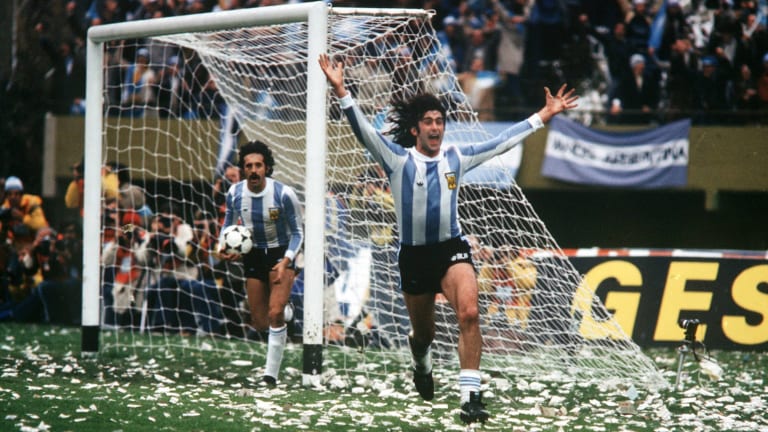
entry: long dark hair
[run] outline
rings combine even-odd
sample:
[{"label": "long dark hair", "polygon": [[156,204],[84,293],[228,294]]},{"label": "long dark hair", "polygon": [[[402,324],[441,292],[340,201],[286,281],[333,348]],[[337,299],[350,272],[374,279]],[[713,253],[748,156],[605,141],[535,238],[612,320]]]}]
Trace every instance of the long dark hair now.
[{"label": "long dark hair", "polygon": [[446,114],[446,110],[438,98],[431,94],[423,93],[415,96],[407,100],[396,100],[391,102],[392,106],[387,116],[387,120],[393,126],[384,133],[391,136],[394,142],[407,148],[416,146],[416,139],[411,133],[411,128],[416,127],[422,116],[429,111],[439,111],[445,118]]}]

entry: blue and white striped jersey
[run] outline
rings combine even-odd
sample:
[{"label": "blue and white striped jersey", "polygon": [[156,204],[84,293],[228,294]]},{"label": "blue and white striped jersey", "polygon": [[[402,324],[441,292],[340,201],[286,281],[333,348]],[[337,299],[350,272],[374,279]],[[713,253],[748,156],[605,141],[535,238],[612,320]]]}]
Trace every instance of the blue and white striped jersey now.
[{"label": "blue and white striped jersey", "polygon": [[264,190],[256,195],[247,188],[246,180],[233,184],[228,191],[226,197],[226,209],[224,223],[222,229],[227,226],[238,222],[251,229],[255,248],[262,248],[287,247],[285,256],[293,260],[302,244],[303,238],[303,221],[302,210],[295,192],[292,188],[268,177]]},{"label": "blue and white striped jersey", "polygon": [[443,145],[439,155],[433,158],[421,154],[414,148],[405,148],[395,143],[375,129],[351,97],[347,95],[339,101],[357,138],[368,149],[375,161],[382,166],[389,179],[395,204],[401,244],[410,245],[421,245],[432,244],[460,236],[461,230],[458,220],[458,199],[459,185],[464,174],[487,160],[512,148],[533,132],[542,127],[543,123],[537,114],[512,126],[493,139],[478,144],[465,146]]}]

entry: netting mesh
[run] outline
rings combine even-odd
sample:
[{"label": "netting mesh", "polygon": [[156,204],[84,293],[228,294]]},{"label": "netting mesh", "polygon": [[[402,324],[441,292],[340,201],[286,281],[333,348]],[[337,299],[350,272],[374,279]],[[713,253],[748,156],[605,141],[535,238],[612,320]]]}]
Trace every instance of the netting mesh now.
[{"label": "netting mesh", "polygon": [[[106,44],[104,162],[122,172],[124,183],[117,199],[104,195],[103,327],[111,329],[105,342],[122,347],[138,343],[137,334],[154,345],[178,343],[177,333],[189,334],[182,344],[229,350],[227,339],[255,337],[250,329],[240,265],[218,262],[211,253],[228,180],[217,183],[227,164],[230,147],[241,141],[258,139],[269,143],[276,155],[275,178],[294,187],[304,203],[305,140],[307,73],[307,32],[306,22],[241,29],[171,35],[136,41],[114,41]],[[474,171],[460,191],[461,230],[471,239],[479,280],[484,352],[483,369],[516,376],[592,381],[610,379],[629,380],[644,386],[663,384],[657,369],[624,332],[566,258],[514,180],[514,168],[501,156]],[[357,142],[336,101],[329,93],[327,179],[325,342],[330,346],[366,345],[367,351],[406,365],[410,359],[407,348],[408,318],[398,289],[397,240],[394,207],[385,177]],[[446,142],[471,143],[490,138],[457,83],[427,15],[361,15],[330,12],[328,46],[333,59],[344,62],[347,87],[376,126],[386,131],[385,116],[391,100],[425,91],[436,93],[448,109]],[[435,358],[441,363],[455,364],[458,332],[455,316],[447,303],[438,298]],[[298,278],[292,297],[300,317],[302,280]],[[343,351],[350,356],[359,355],[357,350]],[[301,321],[294,324],[299,335]]]}]

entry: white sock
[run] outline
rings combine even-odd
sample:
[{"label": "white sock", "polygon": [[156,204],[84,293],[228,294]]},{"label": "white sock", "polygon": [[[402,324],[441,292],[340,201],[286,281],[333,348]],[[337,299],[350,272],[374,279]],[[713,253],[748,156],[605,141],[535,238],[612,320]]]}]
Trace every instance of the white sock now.
[{"label": "white sock", "polygon": [[460,404],[463,404],[469,401],[469,396],[470,392],[479,392],[481,384],[481,374],[479,370],[465,369],[461,369],[459,374],[460,396]]},{"label": "white sock", "polygon": [[277,329],[270,326],[269,330],[267,356],[264,376],[267,375],[276,378],[277,380],[285,347],[287,340],[287,326],[285,325]]}]

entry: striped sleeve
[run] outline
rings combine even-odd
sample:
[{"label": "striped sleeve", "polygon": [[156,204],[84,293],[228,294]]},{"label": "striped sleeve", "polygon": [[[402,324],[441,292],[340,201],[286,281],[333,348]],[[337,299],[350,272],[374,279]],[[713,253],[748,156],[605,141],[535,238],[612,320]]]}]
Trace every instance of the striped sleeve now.
[{"label": "striped sleeve", "polygon": [[493,157],[508,151],[520,143],[531,134],[544,126],[542,121],[538,114],[534,114],[526,120],[514,124],[497,136],[485,142],[473,145],[460,147],[460,151],[464,157],[465,167],[465,172],[468,171]]},{"label": "striped sleeve", "polygon": [[401,162],[403,157],[407,153],[406,149],[388,139],[373,127],[373,126],[350,95],[348,95],[340,99],[340,105],[349,121],[353,131],[357,138],[361,143],[371,154],[374,160],[382,166],[387,174],[393,172],[396,165]]},{"label": "striped sleeve", "polygon": [[287,220],[291,231],[289,243],[284,256],[293,261],[295,258],[303,242],[303,219],[302,210],[298,199],[293,189],[289,187],[283,187],[283,192],[281,197],[282,205],[286,212]]}]

